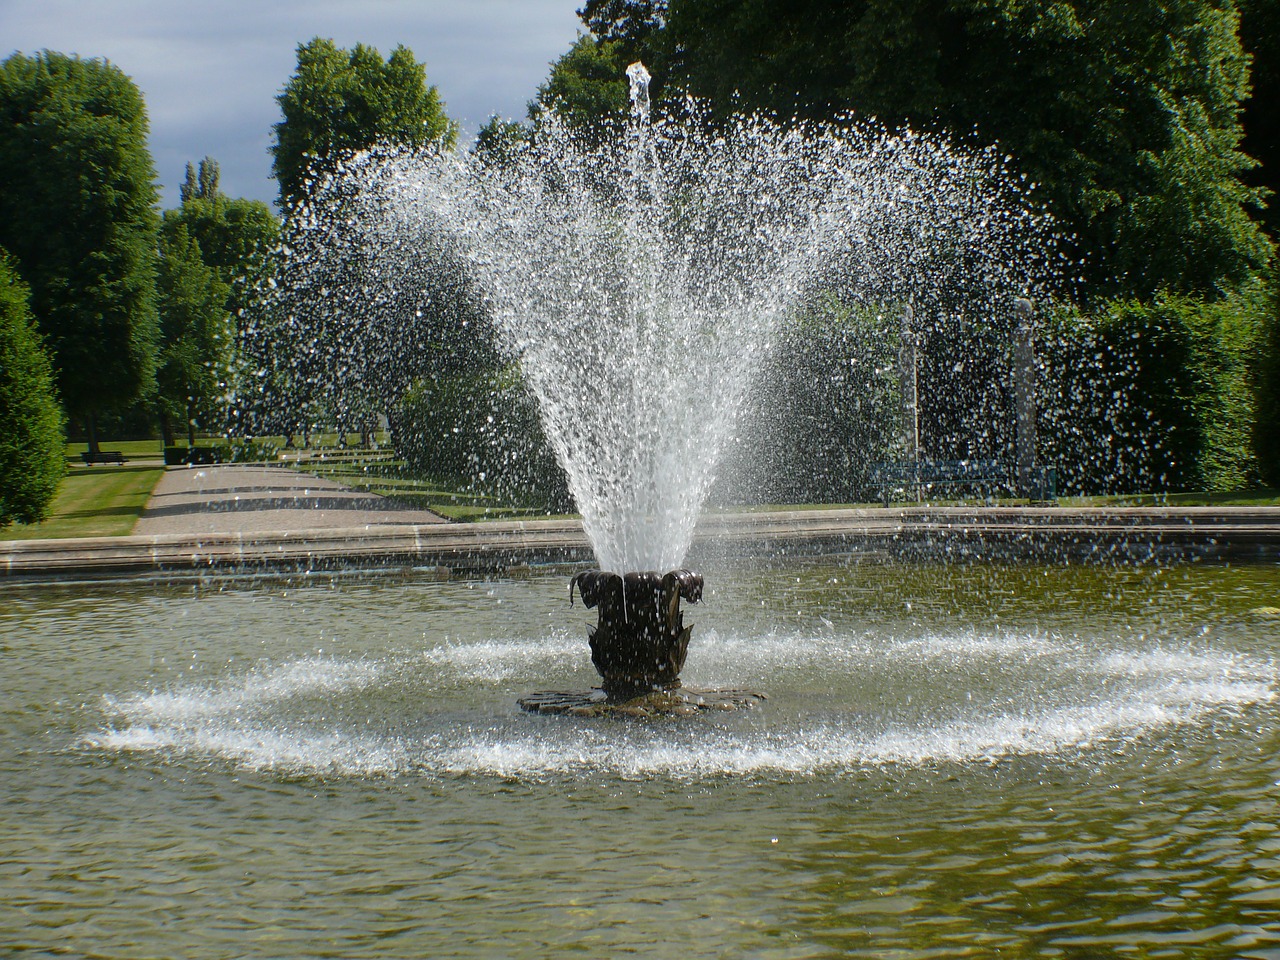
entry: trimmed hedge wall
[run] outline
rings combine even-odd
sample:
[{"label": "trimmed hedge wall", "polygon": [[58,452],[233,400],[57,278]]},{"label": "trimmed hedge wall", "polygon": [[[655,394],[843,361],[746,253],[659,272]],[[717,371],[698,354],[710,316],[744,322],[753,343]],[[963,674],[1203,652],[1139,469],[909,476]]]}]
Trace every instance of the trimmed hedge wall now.
[{"label": "trimmed hedge wall", "polygon": [[1268,348],[1267,337],[1274,338],[1274,296],[1261,282],[1223,300],[1210,303],[1186,297],[1165,296],[1152,303],[1112,302],[1090,317],[1069,311],[1050,317],[1040,339],[1044,378],[1040,392],[1040,460],[1058,466],[1060,490],[1067,493],[1173,492],[1183,490],[1230,491],[1254,486],[1274,472],[1274,457],[1259,440],[1276,431],[1265,412],[1265,398],[1275,381],[1275,344]]},{"label": "trimmed hedge wall", "polygon": [[536,503],[556,513],[574,509],[567,482],[544,435],[535,401],[529,396],[515,366],[474,374],[465,374],[433,381],[419,381],[402,398],[391,420],[391,441],[396,452],[411,470],[465,489],[492,494],[511,501]]},{"label": "trimmed hedge wall", "polygon": [[13,522],[32,523],[44,520],[66,470],[65,457],[64,414],[57,397],[52,366],[30,312],[28,291],[17,275],[7,255],[0,251],[0,528]]},{"label": "trimmed hedge wall", "polygon": [[247,440],[201,445],[195,447],[177,446],[165,446],[164,451],[164,460],[166,465],[205,465],[223,463],[267,462],[277,459],[278,447],[272,442]]}]

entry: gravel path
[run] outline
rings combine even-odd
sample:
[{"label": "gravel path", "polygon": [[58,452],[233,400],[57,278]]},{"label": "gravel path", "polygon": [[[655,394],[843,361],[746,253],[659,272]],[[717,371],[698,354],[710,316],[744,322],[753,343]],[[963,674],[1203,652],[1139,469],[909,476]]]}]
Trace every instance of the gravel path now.
[{"label": "gravel path", "polygon": [[336,482],[283,468],[227,465],[166,469],[133,531],[133,535],[251,533],[429,524],[446,522],[431,511],[403,508],[384,498],[351,489]]}]

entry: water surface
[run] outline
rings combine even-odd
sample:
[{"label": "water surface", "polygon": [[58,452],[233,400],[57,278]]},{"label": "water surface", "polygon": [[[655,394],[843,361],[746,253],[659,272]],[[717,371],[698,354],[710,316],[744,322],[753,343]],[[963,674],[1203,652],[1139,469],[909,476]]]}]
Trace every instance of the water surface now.
[{"label": "water surface", "polygon": [[615,955],[704,957],[935,956],[1280,957],[1280,766],[1275,639],[1280,613],[1280,569],[1271,566],[1083,567],[810,564],[749,573],[707,569],[708,597],[685,615],[696,626],[684,678],[690,686],[747,686],[770,694],[762,710],[677,721],[588,720],[524,715],[514,701],[531,690],[587,688],[595,682],[584,637],[594,614],[567,604],[567,571],[499,581],[442,581],[424,573],[3,588],[0,602],[0,946],[24,955],[437,957]]}]

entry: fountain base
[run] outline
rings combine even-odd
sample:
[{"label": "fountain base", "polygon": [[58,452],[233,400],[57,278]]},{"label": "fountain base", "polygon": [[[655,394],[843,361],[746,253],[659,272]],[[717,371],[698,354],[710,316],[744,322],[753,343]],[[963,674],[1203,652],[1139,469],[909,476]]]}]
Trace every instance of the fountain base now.
[{"label": "fountain base", "polygon": [[681,599],[694,604],[702,598],[703,577],[691,571],[615,573],[595,570],[578,574],[570,583],[570,603],[576,588],[587,608],[599,607],[599,622],[589,636],[593,664],[602,678],[602,689],[609,699],[617,703],[656,691],[670,691],[680,687],[679,674],[685,661],[691,628],[684,625],[680,605]]},{"label": "fountain base", "polygon": [[602,677],[601,687],[586,691],[546,691],[534,693],[517,701],[522,709],[536,713],[599,717],[604,716],[641,717],[692,716],[704,712],[750,708],[767,698],[764,694],[741,689],[705,690],[683,688],[678,675],[685,661],[691,628],[684,625],[679,602],[697,603],[702,597],[703,579],[699,574],[683,569],[661,574],[650,572],[619,574],[596,570],[580,573],[570,581],[570,601],[578,590],[586,608],[599,607],[599,622],[589,636],[593,664]]},{"label": "fountain base", "polygon": [[601,688],[585,691],[544,691],[531,694],[517,701],[521,708],[533,713],[593,717],[685,717],[707,712],[751,709],[768,698],[762,693],[740,689],[702,690],[682,688],[652,691],[624,700],[613,699]]}]

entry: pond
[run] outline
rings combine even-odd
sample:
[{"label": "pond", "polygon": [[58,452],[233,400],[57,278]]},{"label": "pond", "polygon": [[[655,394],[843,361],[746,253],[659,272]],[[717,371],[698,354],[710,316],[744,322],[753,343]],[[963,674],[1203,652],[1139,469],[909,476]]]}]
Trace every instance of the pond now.
[{"label": "pond", "polygon": [[567,604],[570,570],[546,569],[503,580],[447,580],[428,572],[352,572],[284,578],[212,578],[174,583],[125,581],[0,587],[0,944],[16,953],[138,957],[525,957],[630,954],[649,957],[1006,956],[1280,957],[1279,567],[1188,564],[1169,567],[808,562],[748,570],[706,569],[707,597],[685,613],[695,628],[683,680],[691,687],[750,687],[770,697],[756,710],[660,720],[534,716],[515,701],[536,689],[588,689],[595,681],[585,637],[595,614]]}]

